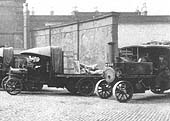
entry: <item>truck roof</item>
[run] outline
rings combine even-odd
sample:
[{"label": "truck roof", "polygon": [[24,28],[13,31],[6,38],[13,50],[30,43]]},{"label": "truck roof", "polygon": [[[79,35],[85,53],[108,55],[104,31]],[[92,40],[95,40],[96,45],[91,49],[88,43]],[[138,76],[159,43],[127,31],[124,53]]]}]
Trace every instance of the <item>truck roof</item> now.
[{"label": "truck roof", "polygon": [[120,49],[131,48],[165,48],[170,49],[170,46],[168,45],[132,45],[128,46],[125,46]]}]

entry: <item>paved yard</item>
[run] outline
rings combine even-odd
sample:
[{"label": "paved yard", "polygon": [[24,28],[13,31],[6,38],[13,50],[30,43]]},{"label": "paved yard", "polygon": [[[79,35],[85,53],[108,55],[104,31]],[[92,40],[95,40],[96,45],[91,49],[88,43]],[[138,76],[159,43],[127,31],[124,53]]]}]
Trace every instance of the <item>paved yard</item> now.
[{"label": "paved yard", "polygon": [[42,92],[24,92],[21,94],[16,96],[12,96],[3,91],[0,91],[0,121],[160,121],[166,121],[170,120],[170,91],[165,94],[157,95],[152,93],[148,91],[147,93],[143,94],[135,94],[130,102],[126,103],[120,103],[112,98],[108,99],[101,99],[96,96],[89,97],[75,96],[69,94],[66,90],[58,89],[52,88],[54,89],[49,89],[45,88]]}]

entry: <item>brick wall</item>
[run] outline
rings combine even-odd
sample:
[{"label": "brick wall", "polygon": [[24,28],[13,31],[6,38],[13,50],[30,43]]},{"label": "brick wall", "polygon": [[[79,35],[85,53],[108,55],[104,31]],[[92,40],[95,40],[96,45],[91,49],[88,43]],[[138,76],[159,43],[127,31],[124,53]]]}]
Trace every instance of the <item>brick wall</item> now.
[{"label": "brick wall", "polygon": [[[51,29],[47,28],[42,29],[38,30],[34,30],[32,33],[32,39],[34,42],[34,47],[47,46],[50,44],[50,37],[51,39],[51,45],[59,46],[63,48],[65,58],[64,60],[65,68],[72,68],[73,66],[73,61],[79,59],[81,63],[90,64],[98,64],[103,68],[107,58],[106,55],[107,47],[107,43],[109,42],[113,42],[117,43],[117,38],[118,16],[116,15],[111,15],[103,17],[97,19],[85,21],[78,23],[70,24],[62,26],[52,27]],[[51,33],[51,36],[48,34]]]},{"label": "brick wall", "polygon": [[24,4],[25,0],[17,0],[19,1],[13,0],[1,0],[0,3],[0,45],[13,46],[11,47],[18,48],[23,48],[23,2]]},{"label": "brick wall", "polygon": [[108,18],[103,19],[89,22],[80,24],[80,59],[83,63],[88,64],[93,64],[97,63],[102,66],[104,65],[107,59],[106,56],[107,47],[107,43],[111,42],[113,41],[112,36],[112,32],[116,34],[116,31],[111,29],[114,26],[118,26],[116,25],[117,24],[113,25],[113,21],[115,21],[112,17],[108,17]]}]

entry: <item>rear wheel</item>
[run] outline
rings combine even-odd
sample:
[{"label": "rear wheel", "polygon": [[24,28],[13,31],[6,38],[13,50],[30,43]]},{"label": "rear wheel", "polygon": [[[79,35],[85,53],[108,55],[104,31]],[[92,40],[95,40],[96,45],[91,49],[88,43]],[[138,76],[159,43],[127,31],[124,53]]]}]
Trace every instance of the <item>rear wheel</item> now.
[{"label": "rear wheel", "polygon": [[101,80],[96,84],[95,91],[97,95],[98,96],[103,99],[106,99],[112,96],[112,86],[108,84],[108,82],[104,79]]},{"label": "rear wheel", "polygon": [[76,93],[77,95],[78,89],[77,88],[69,86],[66,87],[66,88],[70,93],[75,95]]},{"label": "rear wheel", "polygon": [[42,90],[43,86],[43,84],[39,83],[37,85],[36,83],[35,90],[38,91]]},{"label": "rear wheel", "polygon": [[5,88],[7,92],[11,95],[16,95],[20,93],[22,89],[22,85],[21,80],[15,78],[11,78],[7,80]]},{"label": "rear wheel", "polygon": [[76,88],[76,82],[78,81],[73,82],[75,81],[69,81],[67,85],[66,84],[66,88],[71,94],[75,94],[74,95],[78,93],[78,88]]},{"label": "rear wheel", "polygon": [[42,90],[43,86],[44,85],[40,83],[36,83],[29,82],[25,83],[23,85],[23,91],[38,91]]},{"label": "rear wheel", "polygon": [[27,82],[28,83],[23,83],[23,87],[22,90],[25,91],[32,91],[32,86],[33,88],[32,84]]},{"label": "rear wheel", "polygon": [[133,94],[133,88],[131,84],[129,82],[125,81],[120,81],[116,83],[113,88],[113,96],[120,102],[126,102],[132,98]]},{"label": "rear wheel", "polygon": [[92,79],[88,78],[84,78],[86,79],[79,80],[78,85],[78,91],[80,94],[81,95],[85,96],[89,96],[93,94],[94,94],[94,90],[95,86],[94,88],[94,83]]}]

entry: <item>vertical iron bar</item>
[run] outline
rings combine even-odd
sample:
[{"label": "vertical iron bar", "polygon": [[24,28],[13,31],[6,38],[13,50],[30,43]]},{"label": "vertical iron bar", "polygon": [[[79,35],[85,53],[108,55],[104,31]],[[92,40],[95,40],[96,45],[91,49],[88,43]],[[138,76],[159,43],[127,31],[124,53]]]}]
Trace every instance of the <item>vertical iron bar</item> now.
[{"label": "vertical iron bar", "polygon": [[79,55],[80,49],[79,51],[80,47],[80,32],[79,34],[80,30],[79,31],[80,27],[79,29],[80,26],[79,21],[77,21],[77,59],[79,62]]},{"label": "vertical iron bar", "polygon": [[53,76],[53,72],[52,59],[53,58],[52,55],[51,40],[51,26],[49,26],[49,39],[50,53],[50,67],[49,72],[50,70],[49,77],[50,83],[53,79],[54,81]]},{"label": "vertical iron bar", "polygon": [[51,48],[51,27],[49,25],[49,45]]},{"label": "vertical iron bar", "polygon": [[139,58],[139,48],[137,46],[137,61]]}]

